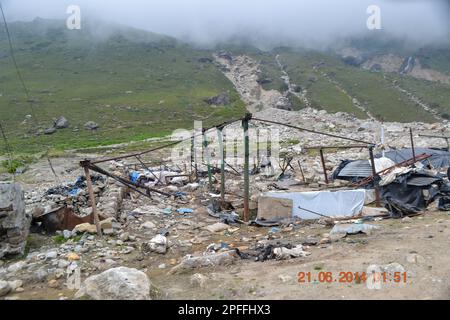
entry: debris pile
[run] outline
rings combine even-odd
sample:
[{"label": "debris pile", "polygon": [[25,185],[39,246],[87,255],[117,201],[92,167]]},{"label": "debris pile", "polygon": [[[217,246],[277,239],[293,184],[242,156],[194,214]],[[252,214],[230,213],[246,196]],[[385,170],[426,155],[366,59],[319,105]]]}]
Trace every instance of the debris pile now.
[{"label": "debris pile", "polygon": [[30,227],[31,219],[31,215],[25,211],[25,207],[24,194],[19,184],[6,184],[0,183],[0,257],[19,255],[24,253],[26,242]]}]

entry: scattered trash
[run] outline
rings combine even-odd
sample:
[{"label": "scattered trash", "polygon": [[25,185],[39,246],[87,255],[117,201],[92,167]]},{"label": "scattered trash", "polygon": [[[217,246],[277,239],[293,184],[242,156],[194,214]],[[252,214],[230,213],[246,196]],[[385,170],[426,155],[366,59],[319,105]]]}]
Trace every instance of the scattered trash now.
[{"label": "scattered trash", "polygon": [[274,248],[273,252],[277,260],[287,260],[292,258],[305,257],[311,254],[310,252],[303,251],[303,246],[301,245],[297,245],[297,246],[291,249],[289,249],[285,247]]},{"label": "scattered trash", "polygon": [[311,254],[311,253],[304,251],[302,245],[298,245],[294,246],[288,244],[284,245],[279,244],[277,245],[267,245],[257,244],[254,249],[242,251],[238,249],[236,251],[238,255],[241,259],[251,259],[262,262],[268,260],[284,260],[301,257],[305,257]]}]

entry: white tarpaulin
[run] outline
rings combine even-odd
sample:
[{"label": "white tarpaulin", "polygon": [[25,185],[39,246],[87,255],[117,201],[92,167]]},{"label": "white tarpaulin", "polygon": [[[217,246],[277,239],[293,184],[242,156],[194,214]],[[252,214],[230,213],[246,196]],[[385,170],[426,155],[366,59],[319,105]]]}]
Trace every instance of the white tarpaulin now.
[{"label": "white tarpaulin", "polygon": [[365,190],[361,189],[362,190],[346,190],[333,192],[331,191],[304,192],[269,192],[264,194],[264,196],[293,200],[293,217],[298,217],[302,219],[319,219],[321,217],[313,213],[300,209],[299,207],[330,217],[349,217],[356,216],[360,214],[364,205],[365,199]]}]

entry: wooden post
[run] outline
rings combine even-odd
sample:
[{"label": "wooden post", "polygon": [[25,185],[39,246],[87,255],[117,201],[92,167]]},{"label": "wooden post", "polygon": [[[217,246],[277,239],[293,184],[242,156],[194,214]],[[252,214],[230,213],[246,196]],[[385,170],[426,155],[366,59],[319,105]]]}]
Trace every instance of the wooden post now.
[{"label": "wooden post", "polygon": [[299,161],[298,159],[298,163],[302,177],[304,183],[306,183],[306,181],[303,169],[301,163],[300,159]]},{"label": "wooden post", "polygon": [[373,152],[373,146],[369,146],[369,152],[372,169],[372,172],[374,179],[373,178],[374,183],[376,199],[376,205],[377,207],[381,207],[381,202],[379,184],[376,176],[377,174],[375,164],[375,162]]},{"label": "wooden post", "polygon": [[98,236],[102,237],[102,232],[98,215],[97,210],[94,192],[93,189],[92,182],[90,174],[90,172],[87,166],[84,166],[84,170],[88,189],[89,195],[90,200],[92,208],[92,213],[94,217],[94,222],[96,226]]},{"label": "wooden post", "polygon": [[325,161],[323,149],[318,150],[320,151],[321,160],[324,173],[325,180],[326,184],[329,184],[329,180],[328,179],[326,166]]},{"label": "wooden post", "polygon": [[250,218],[249,213],[249,186],[250,182],[249,171],[249,155],[250,151],[249,142],[249,136],[248,132],[249,128],[249,121],[253,115],[247,114],[243,120],[244,138],[244,218],[244,222],[249,222]]},{"label": "wooden post", "polygon": [[415,148],[413,134],[412,128],[410,128],[410,137],[412,150],[413,160],[414,158],[414,163],[416,163],[416,157]]},{"label": "wooden post", "polygon": [[221,160],[221,201],[224,202],[225,200],[225,158],[223,140],[223,127],[218,127],[217,130],[218,137],[219,149]]}]

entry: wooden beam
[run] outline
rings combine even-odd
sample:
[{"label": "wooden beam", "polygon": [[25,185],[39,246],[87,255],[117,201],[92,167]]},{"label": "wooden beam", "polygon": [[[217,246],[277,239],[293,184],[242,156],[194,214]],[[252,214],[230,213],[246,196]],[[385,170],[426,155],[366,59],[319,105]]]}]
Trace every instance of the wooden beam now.
[{"label": "wooden beam", "polygon": [[98,236],[102,237],[102,232],[99,219],[96,205],[95,196],[93,189],[92,182],[89,169],[87,166],[84,166],[84,170],[88,189],[89,195],[90,200],[92,208],[92,213],[94,218],[94,222],[96,226]]}]

